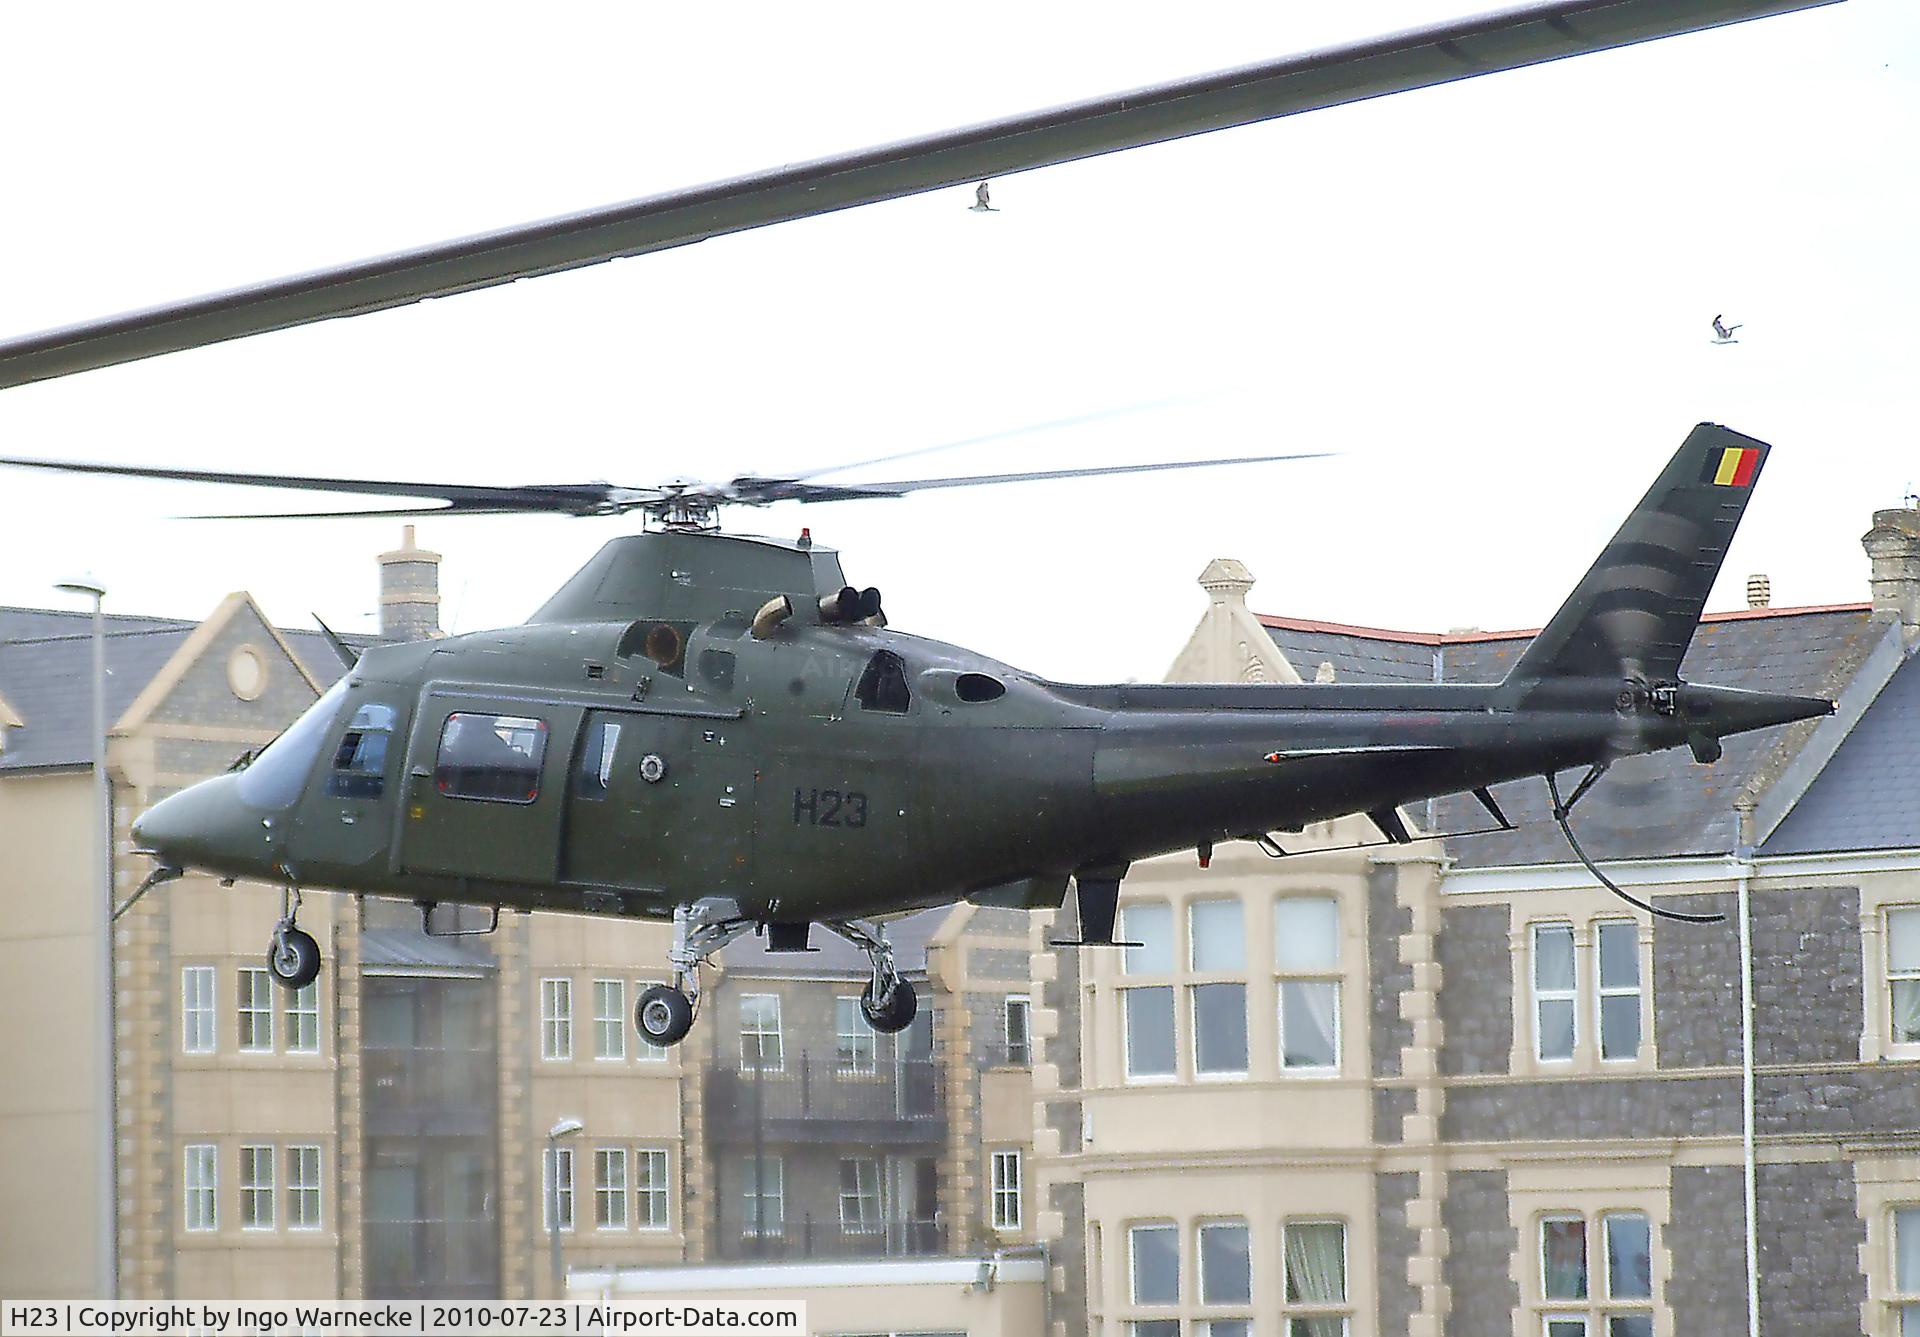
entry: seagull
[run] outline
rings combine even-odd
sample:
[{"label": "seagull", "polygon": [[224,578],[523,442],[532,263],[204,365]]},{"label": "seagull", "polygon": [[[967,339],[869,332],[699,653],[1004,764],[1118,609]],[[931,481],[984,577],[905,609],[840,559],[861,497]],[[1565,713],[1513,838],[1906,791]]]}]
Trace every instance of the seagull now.
[{"label": "seagull", "polygon": [[1716,314],[1712,322],[1712,326],[1716,335],[1715,344],[1729,344],[1738,342],[1733,336],[1735,332],[1744,326],[1740,324],[1728,326],[1723,323],[1722,315]]},{"label": "seagull", "polygon": [[996,212],[1000,210],[990,204],[989,191],[989,185],[988,181],[981,181],[976,188],[975,203],[970,207],[970,211],[979,212]]}]

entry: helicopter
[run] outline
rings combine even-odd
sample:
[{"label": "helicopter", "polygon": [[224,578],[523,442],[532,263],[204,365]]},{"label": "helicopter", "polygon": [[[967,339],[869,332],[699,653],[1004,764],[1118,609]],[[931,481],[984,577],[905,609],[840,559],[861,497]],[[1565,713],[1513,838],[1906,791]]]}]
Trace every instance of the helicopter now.
[{"label": "helicopter", "polygon": [[[1544,775],[1560,822],[1618,757],[1684,745],[1711,763],[1723,737],[1829,714],[1829,701],[1684,683],[1678,666],[1771,447],[1724,427],[1697,426],[1591,569],[1502,683],[1487,685],[1066,685],[888,626],[878,589],[853,587],[830,547],[721,531],[722,509],[901,497],[918,490],[1281,460],[1280,455],[854,484],[751,473],[718,483],[485,485],[298,476],[11,458],[0,463],[73,472],[407,498],[439,504],[332,514],[642,514],[643,530],[613,539],[520,627],[342,652],[343,678],[257,757],[164,799],[134,821],[135,841],[156,863],[138,895],[191,869],[280,883],[284,904],[266,959],[278,982],[299,989],[322,969],[317,942],[297,925],[303,887],[413,899],[430,927],[438,905],[671,919],[671,979],[638,998],[634,1024],[655,1045],[678,1043],[695,1023],[701,964],[739,934],[762,931],[775,951],[805,951],[815,925],[854,944],[872,967],[860,1008],[876,1031],[904,1030],[918,1007],[885,939],[886,918],[954,901],[1037,910],[1075,902],[1076,945],[1112,947],[1121,881],[1139,859],[1246,838],[1284,856],[1278,832],[1362,812],[1391,844],[1416,840],[1397,807],[1442,793],[1473,792],[1499,829],[1511,829],[1489,786]],[[0,342],[0,388],[702,240],[733,231],[1819,3],[1815,0],[1560,0],[1158,86]],[[1555,775],[1582,765],[1588,774],[1563,803]]]}]

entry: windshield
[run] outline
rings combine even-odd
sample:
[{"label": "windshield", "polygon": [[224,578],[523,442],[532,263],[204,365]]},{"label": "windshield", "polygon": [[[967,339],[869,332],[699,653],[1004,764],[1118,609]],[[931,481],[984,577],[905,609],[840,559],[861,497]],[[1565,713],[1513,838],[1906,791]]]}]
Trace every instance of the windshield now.
[{"label": "windshield", "polygon": [[259,809],[287,809],[296,801],[318,755],[324,734],[335,718],[348,685],[344,676],[240,773],[236,788],[242,800]]}]

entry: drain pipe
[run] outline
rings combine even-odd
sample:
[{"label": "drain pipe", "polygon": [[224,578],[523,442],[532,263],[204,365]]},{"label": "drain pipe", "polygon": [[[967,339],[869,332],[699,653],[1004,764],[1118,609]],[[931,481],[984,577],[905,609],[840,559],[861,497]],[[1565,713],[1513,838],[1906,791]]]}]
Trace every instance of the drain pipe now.
[{"label": "drain pipe", "polygon": [[1754,871],[1754,798],[1744,792],[1733,802],[1736,838],[1732,861],[1736,883],[1741,981],[1742,1128],[1747,1328],[1748,1337],[1761,1337],[1758,1283],[1757,1195],[1757,1169],[1755,1143],[1755,1101],[1753,979],[1750,884]]}]

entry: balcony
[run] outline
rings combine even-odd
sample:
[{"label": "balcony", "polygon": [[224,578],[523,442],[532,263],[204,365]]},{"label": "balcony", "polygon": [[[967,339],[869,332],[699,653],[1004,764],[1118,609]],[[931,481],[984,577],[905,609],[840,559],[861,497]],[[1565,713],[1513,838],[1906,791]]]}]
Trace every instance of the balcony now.
[{"label": "balcony", "polygon": [[947,1251],[939,1222],[931,1219],[887,1219],[871,1221],[861,1228],[847,1228],[837,1219],[820,1220],[810,1215],[787,1221],[756,1234],[730,1210],[716,1223],[713,1258],[726,1261],[748,1260],[793,1261],[812,1259],[873,1259],[941,1255]]},{"label": "balcony", "polygon": [[845,1064],[838,1058],[817,1058],[804,1054],[788,1057],[781,1068],[716,1066],[707,1074],[705,1111],[711,1138],[722,1143],[797,1142],[880,1145],[909,1145],[941,1141],[945,1135],[944,1087],[939,1063],[929,1059],[881,1062],[864,1069]]},{"label": "balcony", "polygon": [[366,1098],[366,1129],[375,1137],[485,1136],[494,1130],[495,1072],[490,1054],[470,1049],[378,1048],[369,1046],[362,1050]]}]

